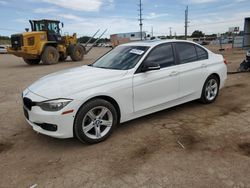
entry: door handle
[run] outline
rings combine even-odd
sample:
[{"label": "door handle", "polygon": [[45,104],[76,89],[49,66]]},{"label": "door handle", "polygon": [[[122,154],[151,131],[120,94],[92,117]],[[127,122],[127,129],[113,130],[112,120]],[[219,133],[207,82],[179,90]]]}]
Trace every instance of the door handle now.
[{"label": "door handle", "polygon": [[179,74],[179,72],[178,71],[174,71],[170,73],[170,76],[175,76]]},{"label": "door handle", "polygon": [[203,68],[206,68],[207,66],[208,65],[204,63],[200,66]]}]

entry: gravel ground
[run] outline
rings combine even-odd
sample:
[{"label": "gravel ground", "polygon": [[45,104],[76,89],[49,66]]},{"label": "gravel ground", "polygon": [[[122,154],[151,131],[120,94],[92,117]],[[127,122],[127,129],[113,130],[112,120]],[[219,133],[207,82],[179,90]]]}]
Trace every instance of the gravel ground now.
[{"label": "gravel ground", "polygon": [[[35,133],[25,121],[22,112],[21,92],[34,81],[47,74],[64,69],[78,66],[92,62],[108,50],[103,48],[96,48],[85,57],[84,61],[75,63],[70,61],[50,66],[28,66],[19,58],[9,55],[0,55],[0,162],[0,187],[29,187],[33,185],[40,187],[151,187],[244,187],[250,187],[250,73],[230,75],[225,88],[221,91],[217,101],[210,105],[203,105],[196,101],[166,110],[120,125],[108,140],[96,145],[85,145],[74,139],[67,139],[63,140],[55,139]],[[245,55],[245,51],[227,49],[223,54],[229,62],[229,71],[236,70]],[[210,47],[214,52],[218,48]]]}]

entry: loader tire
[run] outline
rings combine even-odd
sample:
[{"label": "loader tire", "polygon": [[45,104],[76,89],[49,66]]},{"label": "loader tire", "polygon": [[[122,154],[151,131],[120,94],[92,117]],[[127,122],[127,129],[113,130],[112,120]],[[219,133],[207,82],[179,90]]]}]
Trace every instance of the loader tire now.
[{"label": "loader tire", "polygon": [[26,63],[29,65],[38,65],[39,64],[41,60],[39,59],[29,59],[23,58],[23,59],[25,62]]},{"label": "loader tire", "polygon": [[73,45],[69,47],[70,56],[73,61],[79,61],[83,60],[84,54],[85,54],[85,50],[84,47],[83,47],[80,45],[73,46]]},{"label": "loader tire", "polygon": [[44,51],[43,51],[41,59],[42,59],[43,64],[48,65],[54,64],[58,63],[60,55],[59,54],[59,53],[56,48],[51,46],[46,46],[48,47],[45,47]]}]

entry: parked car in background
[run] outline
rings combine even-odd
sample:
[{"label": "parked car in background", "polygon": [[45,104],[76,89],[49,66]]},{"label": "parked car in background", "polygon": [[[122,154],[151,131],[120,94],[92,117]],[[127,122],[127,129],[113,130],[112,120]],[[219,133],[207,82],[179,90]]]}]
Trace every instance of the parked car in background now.
[{"label": "parked car in background", "polygon": [[223,57],[208,50],[200,45],[193,42],[174,40],[170,40],[162,41],[156,40],[141,42],[129,43],[116,47],[91,65],[66,70],[46,76],[42,78],[27,88],[22,95],[23,99],[24,113],[27,121],[32,127],[37,132],[54,137],[63,138],[77,137],[80,141],[90,143],[98,143],[108,138],[117,124],[122,123],[143,116],[171,107],[194,100],[199,99],[204,103],[211,103],[215,101],[227,78],[227,68]]},{"label": "parked car in background", "polygon": [[7,49],[6,46],[0,45],[0,54],[6,54],[7,53]]}]

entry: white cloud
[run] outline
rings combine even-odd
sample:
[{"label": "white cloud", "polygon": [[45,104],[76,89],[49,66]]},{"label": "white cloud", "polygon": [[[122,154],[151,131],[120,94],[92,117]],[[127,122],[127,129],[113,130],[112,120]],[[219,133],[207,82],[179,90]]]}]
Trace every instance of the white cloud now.
[{"label": "white cloud", "polygon": [[194,4],[198,4],[209,3],[217,1],[218,0],[189,0],[189,3]]},{"label": "white cloud", "polygon": [[42,14],[53,13],[60,11],[59,10],[55,8],[38,8],[36,9],[32,12],[37,13],[44,13]]},{"label": "white cloud", "polygon": [[81,17],[71,14],[59,14],[60,17],[65,19],[77,21],[83,21],[86,20]]},{"label": "white cloud", "polygon": [[170,15],[166,13],[162,14],[158,14],[154,12],[152,12],[148,15],[144,17],[147,19],[153,19],[163,17]]},{"label": "white cloud", "polygon": [[56,5],[60,7],[66,8],[69,9],[79,11],[83,11],[90,12],[99,11],[100,8],[102,4],[102,0],[70,0],[41,0],[44,2]]},{"label": "white cloud", "polygon": [[[220,14],[220,18],[219,16],[215,14],[213,17],[210,13],[210,16],[207,16],[207,18],[203,18],[194,20],[191,20],[189,31],[200,30],[201,30],[208,34],[215,33],[215,34],[219,33],[223,33],[227,31],[228,31],[229,27],[235,27],[239,26],[241,30],[243,30],[244,24],[244,18],[248,16],[249,14],[249,12],[248,11],[244,12],[233,13],[232,14],[230,10],[229,12],[224,12],[224,14]],[[229,13],[230,11],[231,16],[231,18],[227,18],[229,17],[227,16]]]}]

